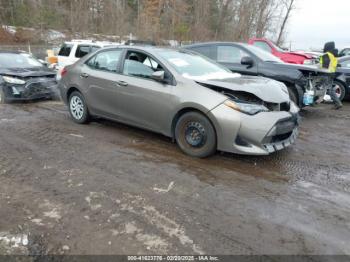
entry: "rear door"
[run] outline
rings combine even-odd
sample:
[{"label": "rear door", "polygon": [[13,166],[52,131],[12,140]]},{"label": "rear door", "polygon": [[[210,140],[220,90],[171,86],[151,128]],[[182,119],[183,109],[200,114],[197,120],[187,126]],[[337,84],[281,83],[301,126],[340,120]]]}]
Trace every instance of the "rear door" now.
[{"label": "rear door", "polygon": [[117,73],[119,64],[123,50],[121,49],[111,49],[99,52],[91,58],[82,66],[80,74],[80,86],[82,86],[85,91],[85,95],[89,106],[93,111],[101,115],[112,118],[118,118],[119,114],[117,103],[119,85],[117,84],[120,79],[120,75]]},{"label": "rear door", "polygon": [[[228,45],[223,45],[225,44],[221,45],[217,45],[217,57],[216,61],[230,69],[231,71],[247,75],[257,75],[258,73],[257,61],[255,61],[255,58],[251,56],[242,48],[238,46]],[[251,68],[250,66],[240,64],[243,57],[250,57],[254,60],[254,64]]]}]

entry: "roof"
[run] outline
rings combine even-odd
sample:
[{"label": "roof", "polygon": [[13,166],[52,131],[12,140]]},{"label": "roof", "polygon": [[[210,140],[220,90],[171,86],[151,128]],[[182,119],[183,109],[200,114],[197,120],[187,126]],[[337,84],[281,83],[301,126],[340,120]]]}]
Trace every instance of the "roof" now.
[{"label": "roof", "polygon": [[146,46],[140,45],[142,46],[136,45],[131,45],[133,46],[125,45],[120,45],[116,46],[108,46],[103,48],[104,50],[109,49],[121,48],[126,49],[135,49],[148,52],[157,51],[175,50],[179,50],[180,49],[170,47],[154,46]]},{"label": "roof", "polygon": [[193,44],[184,46],[183,48],[196,47],[197,45],[197,47],[201,46],[214,45],[220,44],[221,45],[235,45],[248,46],[248,44],[239,42],[221,42],[217,41],[215,42],[206,42]]},{"label": "roof", "polygon": [[104,46],[111,45],[119,45],[119,43],[106,41],[100,41],[88,40],[78,39],[74,39],[70,41],[65,41],[64,44],[70,44],[74,45],[75,44],[90,45],[94,45],[102,47]]}]

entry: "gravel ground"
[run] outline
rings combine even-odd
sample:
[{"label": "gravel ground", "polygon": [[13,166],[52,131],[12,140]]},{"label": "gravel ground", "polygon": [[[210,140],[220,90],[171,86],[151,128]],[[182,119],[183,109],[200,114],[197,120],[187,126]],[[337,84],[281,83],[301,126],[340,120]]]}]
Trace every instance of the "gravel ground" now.
[{"label": "gravel ground", "polygon": [[322,105],[304,110],[300,137],[295,145],[284,151],[265,157],[246,157],[229,154],[218,154],[208,159],[194,159],[182,154],[174,143],[163,136],[109,121],[97,120],[88,125],[76,125],[70,119],[63,103],[50,101],[27,104],[0,105],[0,254],[237,254],[308,254],[350,254],[350,103],[339,111],[330,110],[331,105]]}]

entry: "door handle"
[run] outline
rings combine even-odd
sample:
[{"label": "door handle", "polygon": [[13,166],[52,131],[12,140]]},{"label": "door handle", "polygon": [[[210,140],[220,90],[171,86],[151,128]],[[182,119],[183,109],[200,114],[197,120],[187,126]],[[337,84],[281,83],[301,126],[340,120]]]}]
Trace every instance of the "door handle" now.
[{"label": "door handle", "polygon": [[82,78],[86,78],[89,77],[89,74],[85,73],[83,73],[79,76]]},{"label": "door handle", "polygon": [[115,84],[120,87],[123,87],[128,86],[128,83],[124,81],[116,81]]}]

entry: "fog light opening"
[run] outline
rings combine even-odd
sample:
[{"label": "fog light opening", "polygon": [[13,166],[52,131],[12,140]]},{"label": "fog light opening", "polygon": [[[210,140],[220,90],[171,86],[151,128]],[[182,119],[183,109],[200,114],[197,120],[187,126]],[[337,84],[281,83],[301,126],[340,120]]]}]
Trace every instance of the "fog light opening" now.
[{"label": "fog light opening", "polygon": [[242,138],[243,137],[237,136],[235,142],[236,145],[246,147],[252,147],[252,145]]}]

